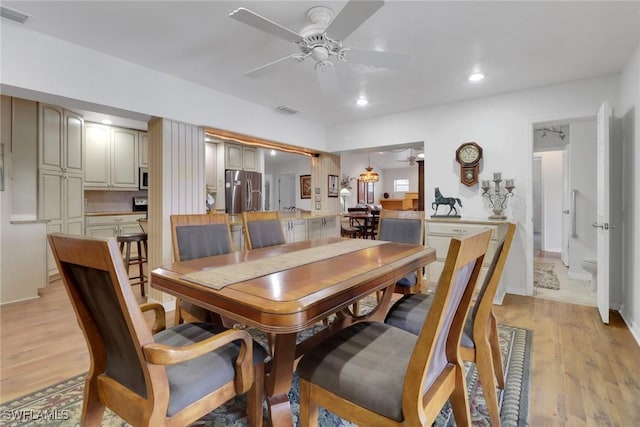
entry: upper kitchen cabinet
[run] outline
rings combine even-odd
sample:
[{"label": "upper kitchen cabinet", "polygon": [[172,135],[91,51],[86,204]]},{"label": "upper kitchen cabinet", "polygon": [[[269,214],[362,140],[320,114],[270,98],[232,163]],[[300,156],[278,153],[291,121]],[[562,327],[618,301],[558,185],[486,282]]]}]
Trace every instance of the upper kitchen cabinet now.
[{"label": "upper kitchen cabinet", "polygon": [[53,105],[39,104],[39,124],[38,128],[39,154],[39,169],[46,169],[75,174],[82,174],[83,170],[83,120],[81,116]]},{"label": "upper kitchen cabinet", "polygon": [[111,127],[94,123],[85,123],[86,150],[85,165],[85,188],[111,190],[138,190],[138,142],[139,132],[135,130]]},{"label": "upper kitchen cabinet", "polygon": [[256,147],[248,147],[240,145],[228,143],[225,143],[225,168],[229,169],[254,171],[258,171],[258,160]]},{"label": "upper kitchen cabinet", "polygon": [[148,167],[148,136],[147,132],[138,132],[138,147],[139,167]]}]

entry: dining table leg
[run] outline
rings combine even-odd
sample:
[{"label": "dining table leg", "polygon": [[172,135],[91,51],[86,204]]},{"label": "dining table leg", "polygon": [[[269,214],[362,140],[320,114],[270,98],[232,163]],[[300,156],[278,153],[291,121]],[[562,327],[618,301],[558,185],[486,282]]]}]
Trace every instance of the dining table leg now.
[{"label": "dining table leg", "polygon": [[292,385],[293,374],[296,349],[296,332],[284,334],[275,334],[273,345],[272,361],[270,372],[266,373],[265,384],[265,388],[268,407],[271,420],[273,426],[293,426],[293,422],[288,393]]}]

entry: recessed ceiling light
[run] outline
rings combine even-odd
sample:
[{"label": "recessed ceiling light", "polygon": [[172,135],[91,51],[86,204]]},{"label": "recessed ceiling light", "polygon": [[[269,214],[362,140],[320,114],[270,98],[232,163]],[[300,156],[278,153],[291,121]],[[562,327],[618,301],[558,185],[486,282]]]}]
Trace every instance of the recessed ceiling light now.
[{"label": "recessed ceiling light", "polygon": [[356,104],[359,106],[366,106],[369,102],[366,98],[362,97],[356,101]]},{"label": "recessed ceiling light", "polygon": [[101,123],[107,125],[111,125],[112,123],[112,121],[108,119],[105,119],[101,121]]},{"label": "recessed ceiling light", "polygon": [[276,154],[276,152],[273,148],[270,152],[271,157],[272,156],[275,156]]},{"label": "recessed ceiling light", "polygon": [[481,80],[485,78],[484,74],[477,72],[472,74],[471,74],[469,78],[469,81],[476,82]]},{"label": "recessed ceiling light", "polygon": [[419,158],[424,158],[424,153],[418,153],[417,156]]}]

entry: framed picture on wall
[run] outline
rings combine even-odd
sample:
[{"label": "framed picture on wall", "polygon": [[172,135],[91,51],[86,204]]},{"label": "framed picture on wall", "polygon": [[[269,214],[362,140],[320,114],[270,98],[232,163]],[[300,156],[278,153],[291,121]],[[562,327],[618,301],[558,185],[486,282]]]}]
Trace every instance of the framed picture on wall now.
[{"label": "framed picture on wall", "polygon": [[336,199],[339,195],[338,182],[338,175],[328,175],[328,197],[336,197]]},{"label": "framed picture on wall", "polygon": [[310,199],[311,197],[312,192],[311,181],[311,175],[301,175],[300,178],[300,195],[301,199]]}]

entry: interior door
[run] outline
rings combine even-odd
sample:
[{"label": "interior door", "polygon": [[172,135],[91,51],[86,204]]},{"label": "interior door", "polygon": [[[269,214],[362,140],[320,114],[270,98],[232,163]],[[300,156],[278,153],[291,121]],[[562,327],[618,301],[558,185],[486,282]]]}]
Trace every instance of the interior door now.
[{"label": "interior door", "polygon": [[572,205],[570,207],[570,191],[569,150],[564,149],[562,153],[562,177],[563,181],[562,202],[561,238],[561,260],[565,266],[569,267],[569,246],[570,242],[569,235],[571,233],[572,225],[572,219],[574,214]]},{"label": "interior door", "polygon": [[610,131],[609,127],[611,114],[611,110],[608,102],[604,101],[599,110],[597,116],[597,195],[596,203],[597,222],[592,225],[597,228],[597,303],[601,318],[604,323],[609,323],[609,296],[610,292],[609,273],[609,264],[610,244],[609,183],[610,179],[609,160],[610,147],[609,143]]},{"label": "interior door", "polygon": [[296,204],[296,186],[295,184],[296,174],[283,174],[276,177],[277,183],[277,206],[279,211],[295,208]]}]

